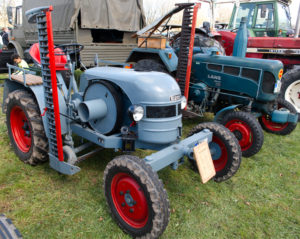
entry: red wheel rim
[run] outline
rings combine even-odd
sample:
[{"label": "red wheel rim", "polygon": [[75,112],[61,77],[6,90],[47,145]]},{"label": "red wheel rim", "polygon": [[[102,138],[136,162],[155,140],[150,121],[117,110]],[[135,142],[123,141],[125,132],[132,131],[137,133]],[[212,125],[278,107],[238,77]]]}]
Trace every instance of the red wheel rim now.
[{"label": "red wheel rim", "polygon": [[[271,117],[268,115],[264,115],[260,118],[262,119],[262,123],[264,124],[266,128],[272,131],[280,131],[286,128],[289,124],[288,122],[286,123],[276,123],[271,121]],[[282,105],[278,104],[278,109],[283,108]]]},{"label": "red wheel rim", "polygon": [[251,129],[247,123],[238,119],[235,119],[230,121],[224,126],[227,128],[234,134],[239,141],[240,146],[242,151],[244,151],[250,148],[253,143],[253,135]]},{"label": "red wheel rim", "polygon": [[289,123],[288,122],[286,123],[276,123],[271,121],[271,117],[268,115],[264,115],[260,118],[262,119],[262,123],[264,124],[266,128],[272,131],[280,131],[284,129],[288,126]]},{"label": "red wheel rim", "polygon": [[214,135],[212,141],[214,143],[218,145],[221,152],[221,154],[219,158],[218,159],[214,159],[213,161],[216,172],[221,171],[226,166],[228,159],[228,153],[225,145],[223,141],[218,137]]},{"label": "red wheel rim", "polygon": [[111,189],[111,194],[114,205],[117,211],[120,216],[126,223],[132,227],[137,228],[141,228],[145,226],[148,220],[149,212],[147,201],[146,197],[143,191],[141,186],[139,184],[133,177],[126,173],[118,173],[112,178]]},{"label": "red wheel rim", "polygon": [[29,125],[28,120],[23,110],[18,106],[14,106],[10,114],[10,124],[12,133],[14,140],[18,147],[22,152],[26,153],[30,150],[32,141],[31,134],[31,130]]}]

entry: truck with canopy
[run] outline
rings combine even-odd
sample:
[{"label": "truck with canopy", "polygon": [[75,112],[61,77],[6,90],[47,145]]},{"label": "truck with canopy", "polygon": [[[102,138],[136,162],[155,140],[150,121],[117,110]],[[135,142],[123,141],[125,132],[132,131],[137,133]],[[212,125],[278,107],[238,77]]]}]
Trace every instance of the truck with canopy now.
[{"label": "truck with canopy", "polygon": [[101,59],[112,61],[124,62],[128,56],[130,51],[136,46],[136,39],[131,38],[131,35],[142,28],[145,23],[145,18],[143,10],[143,0],[130,0],[126,1],[118,0],[91,0],[87,1],[73,0],[47,0],[43,1],[29,0],[23,0],[22,6],[12,7],[8,7],[7,11],[9,22],[14,26],[11,32],[8,48],[13,52],[17,52],[20,56],[25,58],[29,57],[28,50],[33,44],[37,42],[37,31],[36,26],[28,23],[25,18],[25,12],[31,8],[49,4],[53,5],[53,22],[54,44],[77,43],[82,44],[85,48],[80,52],[81,62],[88,67],[93,66],[95,54]]}]

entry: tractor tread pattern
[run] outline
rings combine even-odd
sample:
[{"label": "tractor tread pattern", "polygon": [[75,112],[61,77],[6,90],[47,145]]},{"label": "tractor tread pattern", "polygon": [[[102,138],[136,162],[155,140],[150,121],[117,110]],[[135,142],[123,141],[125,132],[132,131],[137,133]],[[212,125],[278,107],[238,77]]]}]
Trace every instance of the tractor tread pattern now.
[{"label": "tractor tread pattern", "polygon": [[23,238],[21,234],[17,228],[14,225],[11,220],[4,215],[2,214],[0,214],[0,238],[3,239],[21,239]]},{"label": "tractor tread pattern", "polygon": [[263,131],[261,126],[257,120],[251,113],[240,111],[231,111],[227,113],[226,113],[221,123],[224,125],[231,120],[236,119],[238,119],[244,121],[251,129],[253,137],[253,142],[251,146],[246,150],[242,151],[243,158],[244,157],[250,157],[258,153],[261,149],[263,145],[264,140],[264,136]]},{"label": "tractor tread pattern", "polygon": [[[233,176],[238,170],[240,166],[241,162],[242,155],[240,147],[238,142],[235,136],[226,128],[222,125],[218,123],[214,122],[207,122],[205,123],[201,123],[196,126],[189,132],[188,137],[205,129],[208,129],[221,138],[226,141],[225,145],[228,144],[228,148],[232,151],[228,154],[231,155],[232,159],[231,165],[228,165],[226,170],[221,173],[221,174],[217,172],[215,178],[214,176],[214,181],[219,182],[221,182],[227,180]],[[194,168],[197,168],[195,160],[190,160]]]},{"label": "tractor tread pattern", "polygon": [[9,113],[6,114],[7,118],[6,117],[6,122],[8,130],[8,133],[10,137],[12,145],[17,155],[23,162],[34,166],[40,163],[46,162],[48,159],[48,142],[46,137],[41,115],[37,104],[32,94],[26,91],[22,90],[17,90],[8,94],[8,96],[5,101],[5,108],[7,112],[10,104],[18,103],[24,110],[28,117],[28,121],[29,121],[31,125],[32,139],[33,145],[31,149],[31,153],[28,157],[24,157],[24,153],[22,153],[18,150],[18,146],[15,143],[10,128],[10,124]]},{"label": "tractor tread pattern", "polygon": [[[113,159],[107,166],[104,172],[103,181],[103,188],[110,213],[121,229],[125,232],[132,235],[136,238],[141,238],[150,239],[159,238],[166,228],[169,222],[170,214],[170,208],[167,193],[164,187],[162,182],[159,178],[156,172],[155,173],[150,165],[146,164],[144,160],[132,155],[122,155]],[[151,231],[144,235],[136,237],[134,234],[121,224],[116,216],[113,212],[109,203],[109,196],[106,189],[106,181],[108,177],[109,173],[114,167],[121,168],[123,167],[128,169],[141,180],[141,182],[147,189],[150,195],[150,198],[154,212],[153,225]]]}]

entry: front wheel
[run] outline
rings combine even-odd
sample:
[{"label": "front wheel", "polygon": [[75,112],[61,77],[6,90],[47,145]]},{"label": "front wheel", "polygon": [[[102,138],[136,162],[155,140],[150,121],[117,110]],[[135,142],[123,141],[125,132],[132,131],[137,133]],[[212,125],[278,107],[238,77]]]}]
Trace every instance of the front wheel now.
[{"label": "front wheel", "polygon": [[169,221],[169,214],[170,214],[168,197],[162,183],[159,179],[157,173],[152,170],[151,166],[148,165],[141,159],[135,156],[123,155],[112,160],[107,166],[104,173],[104,189],[106,200],[113,218],[114,218],[122,230],[134,237],[143,238],[158,238],[164,231]]},{"label": "front wheel", "polygon": [[[270,115],[264,115],[258,118],[261,125],[264,130],[270,133],[281,135],[287,135],[289,134],[296,128],[297,124],[297,123],[288,122],[284,123],[278,123],[272,122],[271,117]],[[297,112],[294,106],[287,101],[282,99],[278,99],[277,103],[277,108],[278,110],[283,108],[287,109],[292,113],[296,114]]]},{"label": "front wheel", "polygon": [[[196,126],[192,129],[188,135],[188,137],[205,129],[209,129],[213,134],[212,142],[209,143],[209,147],[211,152],[214,165],[216,172],[216,176],[215,174],[214,180],[218,182],[224,181],[232,177],[236,173],[239,168],[241,161],[241,150],[239,144],[237,140],[231,132],[223,126],[217,123],[211,122],[206,123],[202,123]],[[189,159],[193,166],[196,168],[196,163],[194,159]]]},{"label": "front wheel", "polygon": [[21,234],[17,228],[14,225],[11,220],[4,215],[2,214],[0,214],[0,233],[1,239],[21,239],[23,238]]},{"label": "front wheel", "polygon": [[262,129],[259,123],[255,117],[248,112],[238,111],[229,111],[224,117],[221,122],[221,123],[233,133],[238,140],[242,151],[242,155],[245,157],[250,157],[254,155],[259,152],[263,145],[264,137]]}]

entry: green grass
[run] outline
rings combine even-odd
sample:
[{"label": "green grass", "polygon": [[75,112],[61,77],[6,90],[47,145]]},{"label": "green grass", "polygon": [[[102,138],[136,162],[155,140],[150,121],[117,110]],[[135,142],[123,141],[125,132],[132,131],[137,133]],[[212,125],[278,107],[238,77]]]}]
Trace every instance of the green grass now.
[{"label": "green grass", "polygon": [[[256,155],[250,158],[244,158],[239,171],[231,180],[222,183],[208,182],[205,186],[201,184],[199,175],[190,169],[188,161],[176,171],[167,168],[159,172],[159,176],[163,180],[169,196],[172,211],[169,225],[161,238],[206,238],[299,238],[300,232],[300,198],[299,181],[300,129],[299,124],[297,128],[291,135],[286,137],[273,135],[265,133],[265,141],[262,150]],[[34,167],[22,163],[15,155],[10,145],[5,122],[5,115],[0,113],[0,213],[4,213],[11,218],[25,238],[130,238],[123,233],[109,215],[102,188],[103,174],[106,165],[116,154],[109,150],[102,151],[94,157],[81,163],[81,172],[73,176],[67,176],[61,175],[51,169],[47,163]],[[184,120],[184,135],[198,122],[195,120]],[[138,155],[144,155],[148,152],[138,151]]]}]

